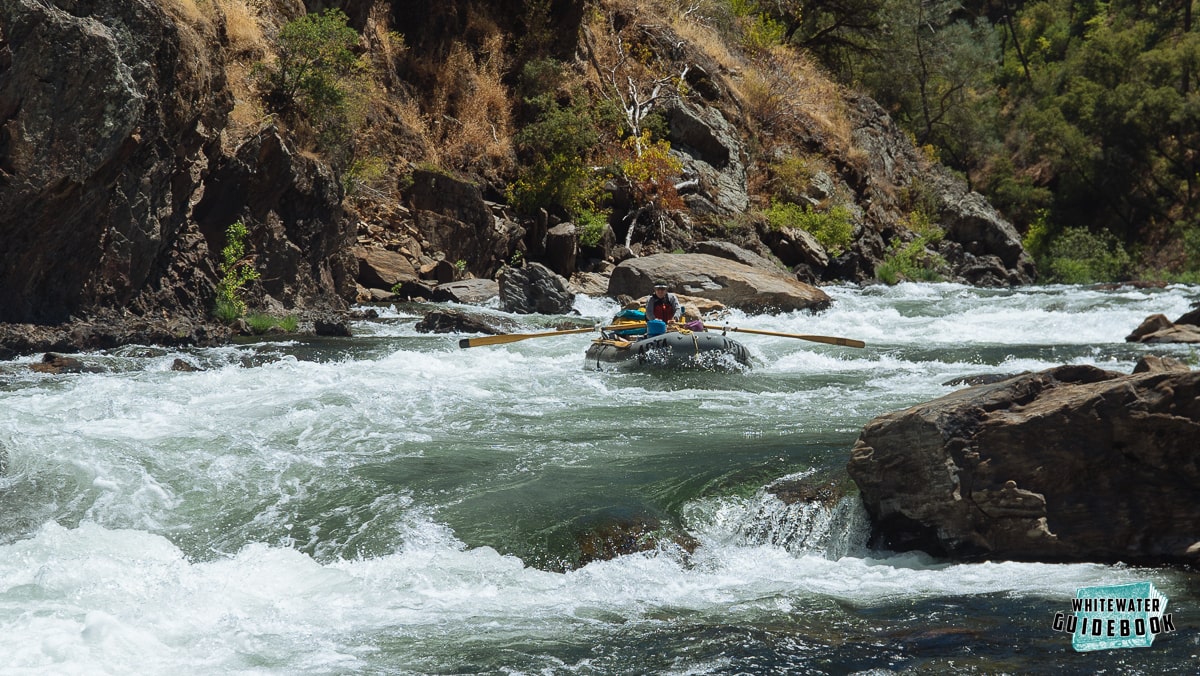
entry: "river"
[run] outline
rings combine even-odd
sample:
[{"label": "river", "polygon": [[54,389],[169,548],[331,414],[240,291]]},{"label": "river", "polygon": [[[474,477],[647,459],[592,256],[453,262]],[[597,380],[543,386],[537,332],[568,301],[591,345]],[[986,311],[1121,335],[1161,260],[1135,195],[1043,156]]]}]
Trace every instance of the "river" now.
[{"label": "river", "polygon": [[[867,549],[865,515],[852,496],[831,508],[785,506],[761,488],[778,477],[838,478],[861,427],[873,417],[947,394],[951,379],[981,373],[1012,373],[1074,362],[1127,372],[1147,351],[1196,361],[1194,347],[1129,345],[1122,339],[1149,314],[1182,315],[1200,295],[1196,288],[1099,290],[1062,286],[989,291],[944,283],[891,287],[830,287],[835,304],[822,314],[730,315],[730,326],[864,339],[862,351],[786,338],[734,334],[756,358],[748,372],[648,373],[586,370],[584,334],[460,350],[457,336],[418,334],[413,327],[426,306],[387,306],[378,321],[355,322],[353,338],[255,342],[211,349],[126,348],[81,356],[104,372],[45,376],[26,368],[37,356],[0,364],[0,443],[9,458],[0,482],[0,673],[58,674],[633,673],[706,674],[831,673],[1158,673],[1200,669],[1200,576],[1177,569],[1083,564],[955,563]],[[1147,648],[1079,653],[1050,624],[1080,587],[1150,580],[1167,598],[1177,628]],[[633,519],[662,524],[662,545],[649,551],[581,564],[579,538],[607,524]],[[617,309],[610,300],[581,299],[577,311],[601,322]],[[563,318],[517,317],[534,332]],[[172,371],[176,358],[200,366],[200,372]]]}]

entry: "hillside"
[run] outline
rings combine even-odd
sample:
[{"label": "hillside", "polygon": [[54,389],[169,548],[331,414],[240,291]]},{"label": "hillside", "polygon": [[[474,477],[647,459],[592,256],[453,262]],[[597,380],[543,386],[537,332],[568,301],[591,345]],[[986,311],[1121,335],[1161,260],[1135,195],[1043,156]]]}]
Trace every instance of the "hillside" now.
[{"label": "hillside", "polygon": [[[764,18],[728,2],[524,1],[481,2],[177,0],[115,0],[100,7],[14,0],[0,10],[0,224],[0,322],[56,324],[72,319],[147,323],[159,340],[200,341],[234,270],[250,272],[234,292],[250,309],[307,316],[344,309],[364,292],[361,259],[386,250],[398,279],[412,279],[419,289],[454,277],[492,277],[502,265],[543,260],[565,277],[582,270],[603,274],[623,257],[692,249],[701,240],[725,240],[773,259],[805,281],[942,278],[995,286],[1028,283],[1036,275],[1014,229],[982,199],[916,147],[873,100],[829,81],[804,53],[762,36]],[[230,250],[232,224],[245,225],[244,249]],[[553,243],[567,233],[570,255]]]}]

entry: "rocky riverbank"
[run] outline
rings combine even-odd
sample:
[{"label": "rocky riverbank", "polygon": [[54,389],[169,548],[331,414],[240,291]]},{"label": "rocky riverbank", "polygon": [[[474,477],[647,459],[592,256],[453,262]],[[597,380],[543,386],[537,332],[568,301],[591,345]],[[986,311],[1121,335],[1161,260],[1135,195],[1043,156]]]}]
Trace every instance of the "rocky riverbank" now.
[{"label": "rocky riverbank", "polygon": [[[723,245],[738,245],[738,262],[761,261],[792,281],[868,280],[895,247],[917,243],[948,279],[983,285],[1028,284],[1036,274],[1011,225],[976,194],[922,154],[874,101],[824,82],[828,109],[819,115],[789,109],[767,136],[741,81],[756,64],[737,53],[715,58],[701,26],[683,17],[642,16],[638,7],[603,1],[597,10],[622,20],[588,27],[581,11],[556,9],[545,19],[556,40],[553,55],[600,99],[603,83],[595,79],[598,45],[636,36],[596,34],[622,25],[641,26],[647,49],[675,45],[655,56],[661,67],[688,74],[688,88],[664,98],[654,111],[681,172],[671,178],[680,196],[650,228],[636,217],[646,212],[621,181],[609,181],[600,197],[609,219],[599,237],[583,237],[583,228],[553,209],[520,215],[504,197],[515,176],[513,141],[490,126],[498,160],[453,160],[402,111],[434,86],[464,86],[476,80],[433,82],[416,78],[421,63],[441,63],[449,44],[486,59],[482,45],[460,43],[463,16],[487,13],[499,45],[516,45],[524,3],[482,8],[463,1],[432,4],[427,12],[399,13],[383,0],[348,0],[336,3],[164,3],[147,0],[54,4],[16,0],[0,6],[0,149],[0,325],[0,344],[9,353],[98,348],[128,342],[207,344],[227,339],[229,329],[211,321],[228,225],[241,221],[248,231],[246,263],[259,275],[242,292],[252,311],[301,315],[342,312],[356,300],[431,297],[446,283],[480,280],[481,286],[445,292],[478,298],[508,270],[525,270],[534,262],[591,293],[623,274],[621,265],[668,252],[721,256]],[[332,6],[343,9],[361,40],[356,48],[372,65],[378,95],[355,141],[378,152],[383,174],[367,186],[345,159],[314,142],[312,131],[266,109],[252,72],[276,56],[274,38],[290,19]],[[807,168],[785,188],[812,215],[840,214],[851,234],[847,245],[821,244],[810,231],[770,222],[763,212],[778,192],[783,161]],[[710,263],[679,271],[678,284],[707,287]],[[917,208],[939,233],[927,241],[909,226]],[[520,107],[520,95],[501,81],[506,108]],[[389,34],[406,38],[403,59],[388,49]],[[821,306],[820,291],[807,291],[809,309]],[[781,309],[794,307],[786,294],[771,301]]]}]

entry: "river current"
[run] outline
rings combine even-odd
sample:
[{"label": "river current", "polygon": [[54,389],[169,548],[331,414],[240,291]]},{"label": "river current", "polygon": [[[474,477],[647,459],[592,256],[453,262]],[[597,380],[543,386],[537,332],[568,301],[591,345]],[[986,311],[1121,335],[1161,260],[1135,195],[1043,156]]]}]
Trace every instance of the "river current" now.
[{"label": "river current", "polygon": [[[868,549],[865,515],[853,496],[831,507],[785,505],[762,488],[778,477],[840,478],[860,428],[875,416],[948,394],[954,378],[984,373],[1014,373],[1071,363],[1129,372],[1143,353],[1165,354],[1196,363],[1195,347],[1128,345],[1123,338],[1153,312],[1175,319],[1200,299],[1197,287],[1101,290],[1072,287],[984,290],[946,284],[830,288],[835,304],[821,314],[729,315],[730,326],[864,339],[862,350],[784,338],[734,334],[755,356],[752,370],[728,372],[646,373],[585,369],[586,334],[459,349],[457,335],[420,335],[413,327],[428,305],[382,306],[380,320],[355,322],[353,338],[253,342],[215,349],[169,350],[134,346],[80,357],[103,372],[49,376],[28,370],[35,357],[0,363],[0,536],[0,674],[278,674],[417,673],[667,674],[870,673],[1194,673],[1200,669],[1200,576],[1184,570],[1088,564],[958,563]],[[1149,580],[1168,598],[1176,629],[1147,648],[1076,653],[1069,637],[1050,628],[1054,612],[1068,612],[1077,588]],[[608,524],[659,523],[659,546],[610,560],[584,561],[579,542]],[[580,299],[576,309],[586,320],[605,321],[618,309],[610,300]],[[513,317],[536,332],[564,317]],[[176,358],[200,367],[198,373],[171,370]]]}]

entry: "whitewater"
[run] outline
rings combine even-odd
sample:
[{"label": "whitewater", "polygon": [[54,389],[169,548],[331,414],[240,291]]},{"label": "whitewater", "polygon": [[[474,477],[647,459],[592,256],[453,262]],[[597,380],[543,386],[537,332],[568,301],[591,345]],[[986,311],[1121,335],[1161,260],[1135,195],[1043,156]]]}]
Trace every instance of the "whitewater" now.
[{"label": "whitewater", "polygon": [[[1195,347],[1127,344],[1123,339],[1150,313],[1178,317],[1200,300],[1197,287],[1101,290],[1067,285],[993,291],[950,284],[904,284],[893,287],[827,287],[834,305],[824,313],[729,314],[715,323],[773,331],[857,338],[868,344],[861,350],[788,339],[734,334],[754,355],[754,368],[730,373],[645,373],[588,370],[583,359],[589,336],[572,335],[460,350],[457,335],[422,335],[413,328],[428,305],[380,305],[380,319],[353,323],[354,338],[262,340],[218,348],[175,350],[136,346],[79,356],[102,372],[48,376],[28,369],[41,355],[0,363],[0,444],[8,465],[0,476],[0,674],[709,673],[902,673],[1173,672],[1200,668],[1196,575],[1188,570],[1092,564],[956,563],[868,548],[866,517],[853,492],[833,506],[785,505],[763,488],[779,477],[840,480],[858,432],[873,417],[948,394],[956,378],[1084,363],[1128,373],[1143,354],[1165,354],[1196,364]],[[1050,624],[1055,612],[1067,612],[1078,587],[1151,580],[1168,600],[1178,628],[1146,649],[1078,653]],[[648,550],[599,561],[581,560],[580,540],[608,524],[652,522],[666,535]],[[618,308],[611,300],[582,298],[575,308],[584,321],[605,322]],[[510,316],[534,332],[566,317]],[[172,371],[177,358],[203,370]]]}]

